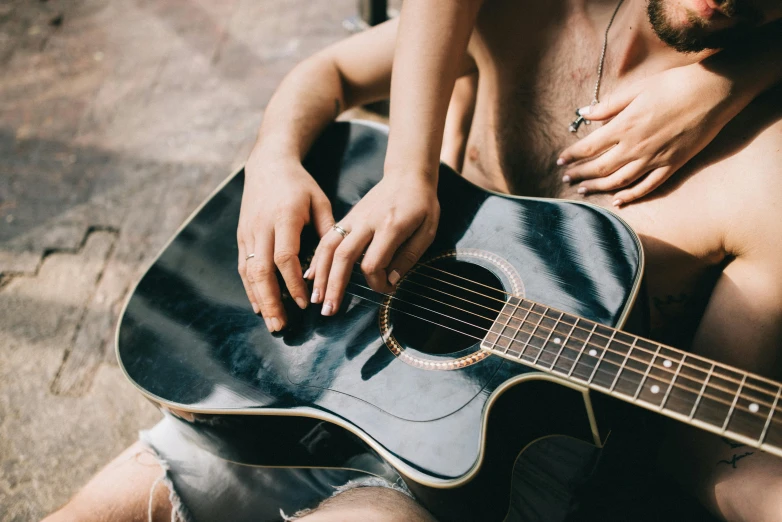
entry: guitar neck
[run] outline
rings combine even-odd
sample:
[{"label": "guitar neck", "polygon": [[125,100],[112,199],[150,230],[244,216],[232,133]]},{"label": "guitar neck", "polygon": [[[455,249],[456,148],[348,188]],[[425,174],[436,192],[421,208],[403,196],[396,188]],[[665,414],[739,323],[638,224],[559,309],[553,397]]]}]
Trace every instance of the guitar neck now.
[{"label": "guitar neck", "polygon": [[524,299],[511,296],[481,343],[481,347],[503,357],[564,378],[575,383],[763,450],[782,457],[782,385],[774,381],[612,328]]}]

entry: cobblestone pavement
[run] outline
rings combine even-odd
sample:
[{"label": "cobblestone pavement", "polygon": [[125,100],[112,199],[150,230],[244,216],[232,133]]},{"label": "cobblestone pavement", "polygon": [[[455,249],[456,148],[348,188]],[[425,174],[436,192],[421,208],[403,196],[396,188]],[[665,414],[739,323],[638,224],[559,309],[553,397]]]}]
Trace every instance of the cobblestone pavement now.
[{"label": "cobblestone pavement", "polygon": [[282,77],[298,61],[346,34],[341,22],[356,12],[356,0],[133,0],[113,3],[106,0],[0,0],[0,315],[0,521],[37,520],[66,501],[100,466],[137,438],[137,431],[153,424],[160,416],[124,379],[114,359],[114,325],[127,292],[175,229],[213,188],[245,160],[267,102]]}]

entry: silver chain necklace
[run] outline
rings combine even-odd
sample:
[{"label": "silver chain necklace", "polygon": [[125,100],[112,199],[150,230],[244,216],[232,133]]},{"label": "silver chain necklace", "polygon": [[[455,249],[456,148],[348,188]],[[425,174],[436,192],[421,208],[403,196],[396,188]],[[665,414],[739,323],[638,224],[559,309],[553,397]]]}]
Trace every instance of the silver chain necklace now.
[{"label": "silver chain necklace", "polygon": [[[597,78],[594,89],[593,98],[591,105],[599,103],[598,95],[602,77],[603,68],[607,47],[609,31],[620,8],[624,0],[620,0],[617,5],[606,28],[605,34],[597,70]],[[576,133],[582,123],[589,125],[591,122],[581,115],[579,107],[574,111],[577,117],[570,125],[568,130],[572,133]]]}]

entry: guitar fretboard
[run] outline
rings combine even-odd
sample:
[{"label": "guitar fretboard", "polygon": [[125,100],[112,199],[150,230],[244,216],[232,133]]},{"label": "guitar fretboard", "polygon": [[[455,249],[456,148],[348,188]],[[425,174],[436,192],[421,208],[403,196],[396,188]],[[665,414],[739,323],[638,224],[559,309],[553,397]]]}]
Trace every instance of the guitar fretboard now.
[{"label": "guitar fretboard", "polygon": [[482,348],[507,358],[565,378],[574,382],[702,428],[782,456],[782,385],[759,376],[660,344],[524,299],[510,297],[481,344]]}]

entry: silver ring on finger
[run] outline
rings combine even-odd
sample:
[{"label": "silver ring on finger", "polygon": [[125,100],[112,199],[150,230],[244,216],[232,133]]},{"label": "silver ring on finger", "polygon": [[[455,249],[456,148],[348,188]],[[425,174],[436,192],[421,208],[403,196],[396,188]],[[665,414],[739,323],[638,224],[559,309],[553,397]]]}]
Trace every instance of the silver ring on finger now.
[{"label": "silver ring on finger", "polygon": [[245,261],[246,261],[250,259],[255,257],[255,254],[253,253],[251,253],[246,256]]},{"label": "silver ring on finger", "polygon": [[347,231],[339,225],[338,224],[334,224],[331,228],[342,236],[343,239],[346,238],[349,233],[348,231]]}]

